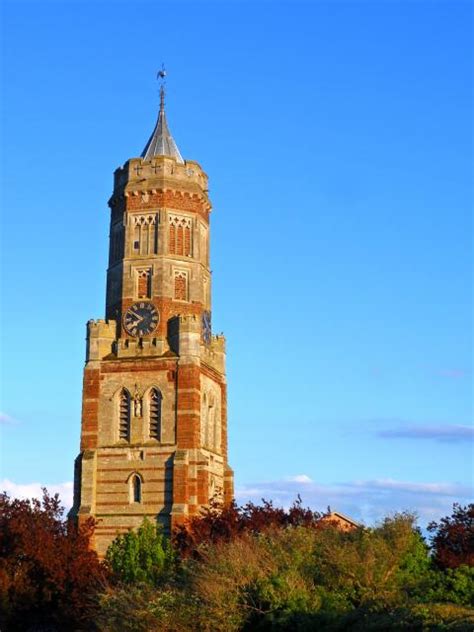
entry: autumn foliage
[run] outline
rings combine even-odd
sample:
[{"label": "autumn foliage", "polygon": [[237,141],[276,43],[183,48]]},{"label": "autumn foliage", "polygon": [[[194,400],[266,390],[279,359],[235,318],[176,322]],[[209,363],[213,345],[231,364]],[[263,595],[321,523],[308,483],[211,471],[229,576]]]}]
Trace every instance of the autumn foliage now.
[{"label": "autumn foliage", "polygon": [[454,569],[462,565],[474,566],[474,503],[464,507],[454,503],[452,515],[442,518],[439,523],[435,522],[430,523],[428,529],[432,534],[431,542],[435,561],[443,569],[449,568]]},{"label": "autumn foliage", "polygon": [[89,522],[79,529],[73,524],[62,519],[63,511],[58,496],[50,496],[45,489],[42,500],[24,500],[12,499],[5,493],[0,494],[0,630],[27,630],[49,625],[66,630],[80,629],[82,621],[88,619],[90,605],[98,589],[104,584],[106,574],[95,553],[88,545],[95,524]]},{"label": "autumn foliage", "polygon": [[186,524],[178,526],[175,530],[173,536],[173,544],[182,559],[190,556],[199,557],[199,546],[206,543],[228,542],[245,533],[255,534],[264,532],[271,528],[281,528],[301,526],[315,528],[320,524],[322,514],[303,507],[301,500],[299,496],[288,510],[276,506],[270,501],[262,500],[261,506],[250,503],[240,507],[235,501],[224,507],[216,500],[198,516],[191,518]]}]

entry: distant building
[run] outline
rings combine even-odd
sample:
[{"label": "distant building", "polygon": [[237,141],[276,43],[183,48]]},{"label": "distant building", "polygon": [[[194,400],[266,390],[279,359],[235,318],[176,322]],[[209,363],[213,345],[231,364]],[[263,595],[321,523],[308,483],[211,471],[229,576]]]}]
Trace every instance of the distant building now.
[{"label": "distant building", "polygon": [[208,178],[197,162],[183,160],[167,126],[164,104],[164,91],[161,87],[161,101],[157,124],[140,158],[132,158],[115,171],[113,192],[109,202],[111,212],[105,320],[90,320],[87,325],[87,346],[83,388],[81,444],[75,467],[74,502],[71,515],[81,521],[91,516],[99,521],[95,533],[95,547],[101,556],[116,536],[138,526],[146,516],[161,523],[168,532],[175,525],[196,514],[217,494],[227,502],[233,497],[233,474],[227,462],[227,410],[224,337],[213,335],[211,329],[211,275],[209,259],[209,220],[211,205],[208,195]]},{"label": "distant building", "polygon": [[334,511],[330,511],[322,517],[321,521],[329,523],[335,526],[343,531],[350,531],[355,529],[362,528],[363,525],[355,521],[349,517],[339,512]]}]

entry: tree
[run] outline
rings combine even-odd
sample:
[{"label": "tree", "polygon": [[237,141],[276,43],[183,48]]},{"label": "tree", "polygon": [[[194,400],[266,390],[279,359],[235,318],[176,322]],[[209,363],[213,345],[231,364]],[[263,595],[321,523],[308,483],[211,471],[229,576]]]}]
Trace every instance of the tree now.
[{"label": "tree", "polygon": [[474,503],[463,507],[456,502],[453,506],[453,511],[451,515],[442,518],[439,523],[433,522],[428,525],[428,531],[432,533],[431,542],[435,563],[441,568],[456,568],[461,565],[474,566]]},{"label": "tree", "polygon": [[143,583],[151,585],[158,585],[168,578],[173,569],[174,561],[174,554],[169,542],[164,536],[159,525],[153,525],[146,517],[137,531],[131,531],[116,538],[109,547],[106,554],[106,559],[118,581],[130,584],[135,583]]},{"label": "tree", "polygon": [[63,512],[58,495],[50,496],[44,488],[42,501],[36,499],[28,500],[11,499],[5,492],[0,495],[0,626],[2,630],[27,630],[33,625],[48,625],[58,629],[81,630],[81,625],[85,625],[98,592],[106,583],[106,573],[95,552],[91,550],[89,544],[95,525],[90,521],[80,528],[62,519]]},{"label": "tree", "polygon": [[315,554],[313,564],[315,583],[323,588],[327,597],[332,600],[338,594],[342,601],[352,607],[360,607],[374,602],[384,606],[404,601],[412,591],[416,590],[418,584],[429,570],[429,561],[428,550],[415,526],[415,517],[407,512],[383,519],[382,523],[373,528],[359,529],[346,533],[334,528],[319,532],[315,544]]},{"label": "tree", "polygon": [[173,534],[173,544],[182,559],[190,556],[199,557],[199,546],[206,543],[229,542],[238,536],[245,533],[259,534],[275,527],[302,526],[313,528],[319,526],[322,515],[302,506],[301,498],[299,496],[288,510],[281,508],[275,507],[271,501],[262,500],[262,505],[256,505],[251,502],[239,508],[235,501],[225,506],[218,500],[213,500],[208,508],[204,509],[200,515],[192,518],[183,525],[178,525]]}]

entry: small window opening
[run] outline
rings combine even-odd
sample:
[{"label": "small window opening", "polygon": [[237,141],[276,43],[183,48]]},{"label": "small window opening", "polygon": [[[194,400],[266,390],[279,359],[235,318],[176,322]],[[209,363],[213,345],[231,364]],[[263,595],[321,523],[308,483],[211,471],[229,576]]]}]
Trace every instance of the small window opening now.
[{"label": "small window opening", "polygon": [[141,481],[140,476],[136,475],[133,477],[132,486],[132,492],[133,502],[136,503],[141,503]]}]

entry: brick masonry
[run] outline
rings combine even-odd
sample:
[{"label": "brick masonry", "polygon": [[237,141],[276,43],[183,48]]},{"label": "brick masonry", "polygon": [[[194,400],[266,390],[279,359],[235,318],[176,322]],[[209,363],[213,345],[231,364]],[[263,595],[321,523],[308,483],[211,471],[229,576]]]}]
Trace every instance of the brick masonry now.
[{"label": "brick masonry", "polygon": [[[145,516],[162,524],[166,532],[201,510],[216,493],[227,503],[233,498],[233,474],[227,460],[227,403],[225,369],[225,340],[221,335],[203,339],[202,314],[211,311],[211,275],[209,265],[209,215],[211,207],[207,194],[207,177],[197,163],[189,161],[182,165],[173,158],[158,155],[150,161],[132,159],[115,172],[114,191],[109,203],[111,208],[110,256],[107,277],[106,320],[89,321],[87,328],[86,366],[84,370],[81,444],[75,467],[74,505],[70,514],[80,522],[92,515],[98,522],[93,544],[102,557],[116,535],[139,526]],[[141,338],[130,335],[123,327],[123,316],[133,304],[150,301],[159,313],[159,322],[154,330]],[[135,219],[139,213],[149,213],[143,220],[156,228],[151,247],[138,244]],[[170,247],[168,225],[177,218],[189,227],[184,248]],[[151,412],[151,390],[160,392],[160,415]],[[186,292],[176,295],[175,280],[177,273],[187,278]],[[119,416],[128,429],[127,439],[119,437]],[[134,481],[138,476],[141,489],[139,502],[134,496]],[[155,431],[150,432],[151,414],[155,415]],[[147,286],[142,270],[147,270]]]}]

